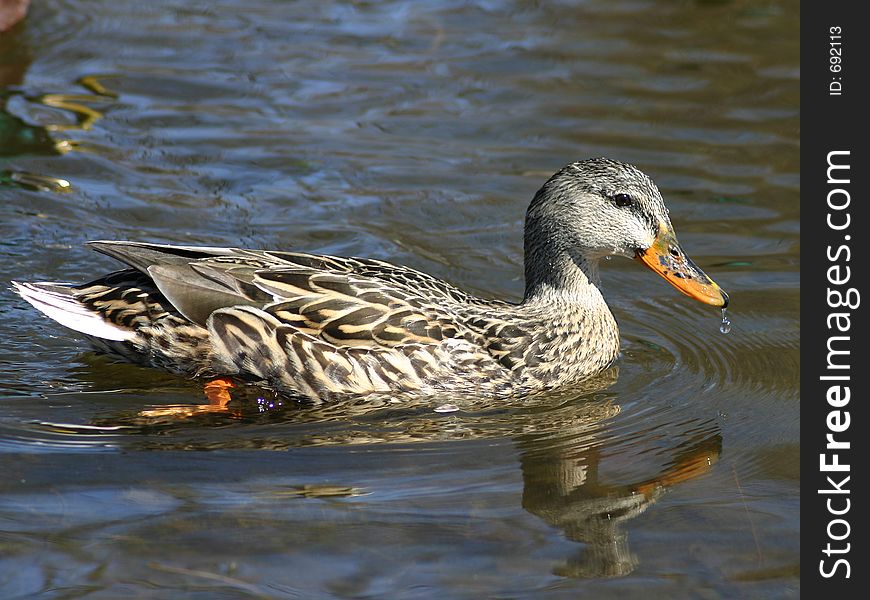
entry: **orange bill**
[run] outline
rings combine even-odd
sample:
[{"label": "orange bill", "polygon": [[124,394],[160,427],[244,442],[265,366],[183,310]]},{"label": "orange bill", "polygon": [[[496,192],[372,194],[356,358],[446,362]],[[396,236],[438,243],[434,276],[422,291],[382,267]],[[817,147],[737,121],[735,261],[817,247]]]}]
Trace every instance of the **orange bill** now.
[{"label": "orange bill", "polygon": [[635,258],[660,275],[681,292],[701,302],[714,306],[724,308],[728,306],[729,296],[699,268],[683,251],[679,245],[672,231],[662,223],[659,228],[659,233],[651,247],[644,251],[638,251]]}]

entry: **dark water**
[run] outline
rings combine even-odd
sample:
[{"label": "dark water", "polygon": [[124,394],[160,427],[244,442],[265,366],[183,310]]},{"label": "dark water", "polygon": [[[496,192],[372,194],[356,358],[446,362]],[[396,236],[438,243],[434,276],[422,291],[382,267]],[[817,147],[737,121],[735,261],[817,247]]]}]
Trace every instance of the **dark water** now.
[{"label": "dark water", "polygon": [[522,291],[522,215],[531,196],[550,173],[571,160],[604,155],[637,164],[657,179],[684,247],[732,296],[732,333],[719,334],[719,312],[691,301],[630,260],[604,263],[605,292],[621,326],[624,353],[615,368],[569,394],[500,406],[460,405],[458,413],[435,413],[436,403],[311,408],[244,401],[231,413],[204,412],[199,384],[86,353],[83,341],[38,314],[3,286],[0,307],[0,597],[102,598],[371,597],[787,597],[799,595],[799,127],[798,2],[689,1],[487,2],[113,2],[35,2],[28,20],[0,40],[0,279],[83,280],[115,266],[81,246],[87,239],[132,239],[179,243],[284,248],[383,258],[430,272],[479,293],[515,299]]}]

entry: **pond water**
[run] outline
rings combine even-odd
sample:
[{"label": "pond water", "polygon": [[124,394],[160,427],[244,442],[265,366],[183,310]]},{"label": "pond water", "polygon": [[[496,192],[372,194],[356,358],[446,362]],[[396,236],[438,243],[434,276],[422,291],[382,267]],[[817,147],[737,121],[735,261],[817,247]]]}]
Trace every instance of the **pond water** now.
[{"label": "pond water", "polygon": [[0,279],[84,281],[117,265],[82,246],[90,238],[291,249],[381,258],[429,272],[479,294],[516,300],[522,293],[522,223],[527,202],[548,176],[567,162],[601,154],[636,164],[657,180],[684,248],[731,296],[731,333],[721,335],[719,311],[692,301],[631,260],[603,263],[604,292],[620,325],[623,353],[613,369],[567,393],[500,405],[482,405],[449,399],[460,410],[438,413],[435,401],[307,407],[285,402],[243,402],[232,412],[205,411],[201,384],[89,353],[83,339],[42,317],[3,285],[0,315],[0,597],[307,598],[789,597],[799,595],[799,51],[797,2],[602,0],[579,2],[352,2],[61,0],[35,3],[26,21],[0,37]]}]

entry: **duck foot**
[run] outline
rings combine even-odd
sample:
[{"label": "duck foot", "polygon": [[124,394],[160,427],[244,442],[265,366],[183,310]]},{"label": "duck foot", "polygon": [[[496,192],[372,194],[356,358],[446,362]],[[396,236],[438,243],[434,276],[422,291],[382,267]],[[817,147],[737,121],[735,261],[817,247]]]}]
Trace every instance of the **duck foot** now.
[{"label": "duck foot", "polygon": [[170,405],[139,411],[139,416],[151,418],[164,418],[181,419],[209,413],[229,412],[228,404],[232,399],[230,390],[236,386],[231,379],[222,377],[213,379],[204,385],[204,392],[208,400],[208,404],[186,405]]},{"label": "duck foot", "polygon": [[236,386],[231,379],[222,377],[208,382],[204,386],[204,392],[209,401],[209,405],[221,409],[225,409],[227,405],[232,399],[230,390]]}]

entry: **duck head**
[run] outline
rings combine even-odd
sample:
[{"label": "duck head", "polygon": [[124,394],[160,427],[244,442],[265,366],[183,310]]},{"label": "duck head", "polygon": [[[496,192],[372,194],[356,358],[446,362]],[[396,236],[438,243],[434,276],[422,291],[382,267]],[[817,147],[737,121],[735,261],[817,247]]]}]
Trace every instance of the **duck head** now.
[{"label": "duck head", "polygon": [[722,308],[728,306],[729,296],[699,268],[685,253],[678,242],[659,190],[650,178],[634,166],[605,158],[596,158],[569,164],[548,180],[535,196],[527,211],[525,239],[527,292],[530,281],[534,281],[539,272],[559,262],[557,257],[569,256],[576,264],[597,262],[602,257],[616,255],[637,260],[661,276],[681,292],[703,303]]}]

